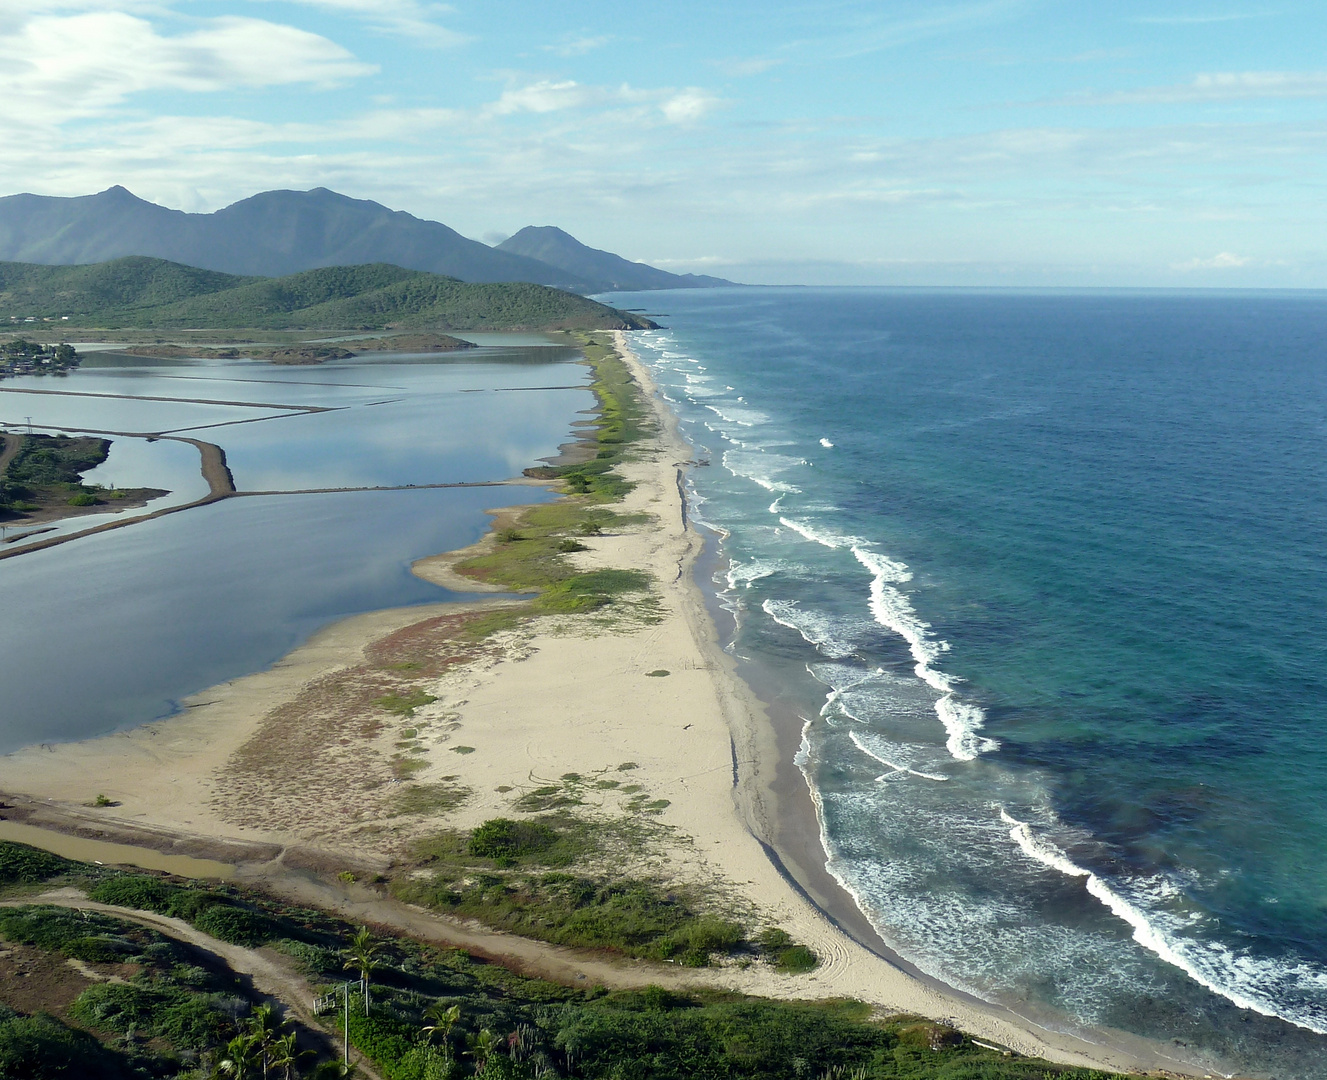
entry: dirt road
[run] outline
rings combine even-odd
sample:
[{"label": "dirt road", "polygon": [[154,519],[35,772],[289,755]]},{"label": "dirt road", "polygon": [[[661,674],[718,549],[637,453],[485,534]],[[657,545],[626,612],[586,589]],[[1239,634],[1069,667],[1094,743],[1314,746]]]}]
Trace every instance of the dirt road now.
[{"label": "dirt road", "polygon": [[[102,913],[147,927],[165,936],[185,943],[219,958],[236,973],[249,977],[256,990],[284,1005],[292,1016],[314,1031],[323,1030],[312,1012],[313,989],[306,980],[285,963],[252,949],[227,943],[203,933],[182,920],[150,912],[90,901],[79,889],[68,887],[52,891],[27,899],[0,902],[2,907],[19,907],[37,903]],[[373,1080],[381,1079],[364,1058],[351,1049],[352,1060],[358,1058],[358,1069]]]}]

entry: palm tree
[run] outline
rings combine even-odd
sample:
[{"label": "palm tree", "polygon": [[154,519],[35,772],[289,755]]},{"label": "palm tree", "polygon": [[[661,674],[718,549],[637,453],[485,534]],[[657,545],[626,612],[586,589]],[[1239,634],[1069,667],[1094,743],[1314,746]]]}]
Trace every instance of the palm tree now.
[{"label": "palm tree", "polygon": [[474,1058],[476,1065],[476,1071],[482,1071],[489,1058],[495,1053],[501,1041],[490,1029],[484,1028],[479,1033],[468,1040],[470,1048],[470,1055]]},{"label": "palm tree", "polygon": [[[272,1005],[265,1003],[254,1008],[247,1021],[248,1035],[254,1041],[261,1056],[262,1077],[266,1080],[271,1069],[277,1064],[273,1059],[275,1047],[282,1041],[281,1032],[292,1025],[292,1020],[277,1013]],[[293,1040],[294,1036],[292,1032],[288,1037]]]},{"label": "palm tree", "polygon": [[449,1039],[450,1032],[455,1024],[459,1021],[461,1013],[460,1004],[454,1004],[449,1007],[439,1000],[433,1003],[424,1013],[424,1019],[431,1022],[422,1028],[427,1042],[431,1042],[434,1034],[441,1033],[444,1046],[450,1050]]},{"label": "palm tree", "polygon": [[258,1042],[252,1035],[242,1034],[230,1040],[225,1049],[224,1055],[216,1066],[215,1075],[232,1080],[249,1080],[256,1076],[261,1066],[262,1053]]},{"label": "palm tree", "polygon": [[270,1055],[270,1067],[282,1070],[285,1080],[294,1080],[298,1075],[296,1069],[299,1059],[312,1055],[312,1051],[298,1051],[297,1046],[297,1033],[292,1031],[272,1041]]},{"label": "palm tree", "polygon": [[362,926],[352,935],[349,947],[344,950],[346,957],[343,966],[345,970],[358,972],[363,982],[365,1015],[368,1016],[370,1007],[369,984],[370,975],[377,966],[380,947],[372,942],[371,934],[366,926]]}]

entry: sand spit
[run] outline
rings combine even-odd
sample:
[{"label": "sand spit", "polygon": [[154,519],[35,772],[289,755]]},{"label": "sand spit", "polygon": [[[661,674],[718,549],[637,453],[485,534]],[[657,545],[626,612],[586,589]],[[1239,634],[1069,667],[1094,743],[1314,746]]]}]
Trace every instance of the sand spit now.
[{"label": "sand spit", "polygon": [[[546,616],[466,645],[464,625],[514,601],[500,599],[371,613],[328,627],[271,669],[197,694],[181,716],[85,743],[28,749],[0,758],[0,790],[13,805],[0,813],[32,824],[238,864],[238,874],[282,891],[315,889],[385,923],[427,925],[431,936],[514,958],[529,972],[566,973],[568,951],[478,930],[328,878],[347,869],[360,878],[391,866],[415,837],[441,826],[467,828],[512,810],[521,795],[579,776],[586,814],[648,804],[661,838],[653,851],[638,854],[655,872],[714,885],[755,922],[780,925],[823,959],[812,973],[787,977],[763,965],[696,970],[686,980],[776,998],[858,997],[885,1011],[919,1013],[1020,1053],[1101,1069],[1185,1069],[1153,1048],[1113,1034],[1100,1044],[1050,1031],[913,975],[839,928],[857,929],[861,913],[815,907],[769,852],[782,831],[775,776],[779,750],[766,708],[737,676],[690,572],[705,542],[686,522],[679,481],[691,453],[651,380],[618,331],[617,345],[658,416],[660,430],[619,470],[636,485],[618,511],[648,515],[651,523],[584,538],[585,549],[571,556],[581,568],[636,568],[653,576],[654,598],[646,614]],[[677,982],[679,968],[594,962],[606,983]],[[454,553],[420,561],[419,576],[458,589]],[[406,797],[422,791],[436,796],[436,806],[423,811]],[[89,808],[98,793],[120,805]],[[617,777],[617,786],[597,785],[594,778]]]}]

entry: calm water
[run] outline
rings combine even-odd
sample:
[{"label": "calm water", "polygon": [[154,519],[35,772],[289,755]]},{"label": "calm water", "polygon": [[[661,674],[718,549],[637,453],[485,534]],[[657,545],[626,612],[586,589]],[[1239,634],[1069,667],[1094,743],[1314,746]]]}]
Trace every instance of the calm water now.
[{"label": "calm water", "polygon": [[[450,599],[454,594],[413,577],[408,568],[416,558],[472,543],[487,529],[486,508],[545,498],[537,487],[284,494],[233,499],[0,561],[0,753],[25,745],[87,737],[167,715],[185,695],[270,664],[322,625],[357,612]],[[250,362],[164,362],[95,355],[68,379],[7,379],[0,390],[35,388],[131,398],[55,396],[0,392],[0,423],[31,422],[41,430],[179,431],[222,445],[240,490],[275,491],[499,480],[514,476],[567,441],[579,413],[594,406],[585,371],[571,349],[517,343],[453,356],[383,356],[312,367],[286,368]],[[116,437],[107,462],[86,476],[91,482],[170,489],[152,508],[205,495],[197,450],[183,443]],[[335,410],[316,413],[251,407],[284,404]],[[199,398],[224,404],[146,401],[147,397]],[[64,524],[66,531],[86,527],[86,518]]]},{"label": "calm water", "polygon": [[1172,1041],[1181,1056],[1259,1075],[1327,1077],[1327,517],[1327,296],[727,289],[721,292],[616,295],[614,303],[666,312],[669,329],[635,337],[710,468],[694,470],[695,512],[724,533],[724,600],[739,614],[735,650],[780,671],[807,721],[800,764],[821,805],[829,867],[893,946],[931,974],[1044,1019],[1109,1026]]}]

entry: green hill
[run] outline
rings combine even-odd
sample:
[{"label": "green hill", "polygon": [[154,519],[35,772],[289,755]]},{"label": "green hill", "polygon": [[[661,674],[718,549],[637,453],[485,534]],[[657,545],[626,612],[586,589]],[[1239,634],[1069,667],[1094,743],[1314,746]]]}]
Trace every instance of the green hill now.
[{"label": "green hill", "polygon": [[527,283],[466,283],[450,277],[383,264],[329,267],[278,278],[240,277],[145,257],[128,257],[97,264],[66,267],[0,262],[0,326],[11,319],[68,317],[69,326],[115,329],[150,328],[341,330],[403,328],[435,330],[523,329],[641,329],[655,325],[647,320],[559,289]]}]

